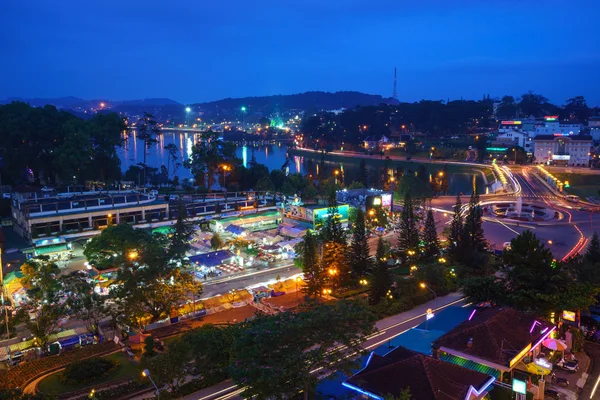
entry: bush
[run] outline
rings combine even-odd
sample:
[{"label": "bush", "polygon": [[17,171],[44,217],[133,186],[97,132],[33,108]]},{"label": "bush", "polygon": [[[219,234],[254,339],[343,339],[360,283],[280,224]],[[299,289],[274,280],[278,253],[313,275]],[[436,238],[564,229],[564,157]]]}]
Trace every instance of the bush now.
[{"label": "bush", "polygon": [[78,361],[72,363],[67,366],[61,375],[61,381],[66,384],[76,384],[85,382],[105,376],[117,368],[119,364],[115,361],[106,358],[95,357]]},{"label": "bush", "polygon": [[[100,400],[103,399],[116,399],[121,398],[129,394],[139,391],[148,387],[149,385],[133,380],[124,384],[103,389],[98,390],[95,394],[95,398]],[[89,393],[76,398],[73,400],[89,400]]]}]

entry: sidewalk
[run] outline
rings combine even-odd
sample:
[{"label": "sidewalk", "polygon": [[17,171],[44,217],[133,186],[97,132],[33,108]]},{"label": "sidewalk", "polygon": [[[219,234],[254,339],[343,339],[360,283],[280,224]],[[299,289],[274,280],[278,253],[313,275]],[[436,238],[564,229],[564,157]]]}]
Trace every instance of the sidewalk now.
[{"label": "sidewalk", "polygon": [[400,323],[404,323],[412,319],[416,319],[426,314],[427,311],[430,307],[434,312],[440,310],[458,301],[462,298],[462,293],[451,293],[445,296],[437,298],[437,300],[432,300],[423,304],[419,305],[408,311],[385,318],[376,322],[376,328],[379,330],[387,329]]},{"label": "sidewalk", "polygon": [[600,398],[600,387],[597,387],[593,398],[592,396],[592,392],[595,386],[600,378],[600,344],[586,341],[584,344],[584,349],[586,353],[590,356],[591,362],[591,368],[589,371],[589,376],[584,387],[583,391],[578,398],[582,399]]}]

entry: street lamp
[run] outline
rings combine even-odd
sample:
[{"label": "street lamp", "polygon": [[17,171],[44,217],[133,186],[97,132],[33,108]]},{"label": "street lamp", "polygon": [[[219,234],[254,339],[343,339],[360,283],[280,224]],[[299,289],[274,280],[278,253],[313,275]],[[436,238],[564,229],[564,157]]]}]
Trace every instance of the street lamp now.
[{"label": "street lamp", "polygon": [[439,262],[443,264],[444,263],[446,263],[446,259],[443,257],[442,257],[438,259]]},{"label": "street lamp", "polygon": [[368,281],[365,279],[361,279],[359,282],[361,285],[366,286],[368,285]]},{"label": "street lamp", "polygon": [[241,107],[241,108],[243,119],[242,129],[245,130],[245,115],[247,108],[244,106]]},{"label": "street lamp", "polygon": [[138,252],[134,250],[135,251],[131,251],[128,255],[128,257],[132,260],[136,259],[138,256]]},{"label": "street lamp", "polygon": [[296,296],[297,304],[299,300],[298,299],[298,284],[302,278],[300,278],[299,276],[295,278],[296,288]]},{"label": "street lamp", "polygon": [[229,166],[224,164],[225,165],[221,165],[221,167],[223,170],[223,188],[225,188],[226,184],[226,171],[228,171],[230,169]]},{"label": "street lamp", "polygon": [[89,392],[88,398],[93,399],[95,396],[95,391],[96,393],[95,389],[91,389],[90,394]]},{"label": "street lamp", "polygon": [[427,285],[423,282],[421,282],[420,285],[421,288],[425,288],[432,292],[434,295],[435,296],[434,309],[437,309],[437,294]]},{"label": "street lamp", "polygon": [[147,377],[151,382],[155,388],[157,396],[157,400],[159,397],[159,390],[155,383],[151,377],[150,372],[148,369],[144,369],[142,372],[142,376],[145,377]]},{"label": "street lamp", "polygon": [[322,291],[324,295],[329,295],[333,292],[332,291],[331,289],[323,289],[323,291]]}]

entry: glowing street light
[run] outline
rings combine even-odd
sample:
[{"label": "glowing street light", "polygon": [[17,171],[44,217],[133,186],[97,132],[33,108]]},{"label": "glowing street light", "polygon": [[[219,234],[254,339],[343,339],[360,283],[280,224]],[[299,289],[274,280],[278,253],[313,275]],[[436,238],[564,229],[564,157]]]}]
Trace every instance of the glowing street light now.
[{"label": "glowing street light", "polygon": [[151,377],[150,372],[148,369],[144,369],[142,372],[142,376],[145,377],[147,377],[151,382],[155,388],[157,396],[157,399],[159,399],[159,390],[155,383]]},{"label": "glowing street light", "polygon": [[138,252],[136,251],[131,251],[128,255],[128,257],[132,260],[136,259],[138,256]]},{"label": "glowing street light", "polygon": [[186,107],[185,111],[188,113],[192,111],[190,107]]},{"label": "glowing street light", "polygon": [[420,285],[421,288],[425,289],[425,288],[432,292],[434,294],[435,298],[435,304],[434,308],[437,309],[437,294],[427,285],[423,282],[421,282]]},{"label": "glowing street light", "polygon": [[443,257],[442,257],[438,259],[439,262],[443,264],[444,263],[446,263],[446,259]]},{"label": "glowing street light", "polygon": [[333,292],[332,291],[331,289],[323,289],[323,291],[322,291],[324,295],[329,295]]},{"label": "glowing street light", "polygon": [[359,282],[360,284],[364,286],[368,285],[368,281],[365,279],[361,279]]}]

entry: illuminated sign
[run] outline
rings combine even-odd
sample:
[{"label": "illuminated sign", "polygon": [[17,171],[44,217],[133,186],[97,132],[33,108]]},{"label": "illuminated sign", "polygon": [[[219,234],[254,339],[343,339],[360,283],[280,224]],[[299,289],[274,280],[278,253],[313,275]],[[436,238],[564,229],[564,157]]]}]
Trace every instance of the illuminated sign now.
[{"label": "illuminated sign", "polygon": [[427,310],[426,319],[429,320],[433,318],[434,316],[433,310],[430,308],[428,309]]},{"label": "illuminated sign", "polygon": [[390,207],[392,204],[392,194],[388,193],[385,193],[381,195],[382,205],[384,207]]},{"label": "illuminated sign", "polygon": [[558,116],[557,115],[555,116],[546,116],[543,118],[547,121],[556,121],[558,120]]},{"label": "illuminated sign", "polygon": [[501,124],[504,125],[520,125],[523,123],[520,121],[502,121]]},{"label": "illuminated sign", "polygon": [[572,135],[573,133],[571,132],[569,133],[554,133],[553,136],[558,137],[567,137]]},{"label": "illuminated sign", "polygon": [[527,385],[525,381],[517,380],[518,379],[513,379],[512,384],[512,390],[517,393],[526,395],[527,393]]},{"label": "illuminated sign", "polygon": [[[315,226],[322,224],[326,220],[329,215],[329,208],[321,208],[319,209],[307,209],[306,212],[307,220],[312,216],[312,221]],[[338,214],[340,218],[339,221],[343,223],[348,221],[349,207],[346,203],[342,205],[338,205]]]},{"label": "illuminated sign", "polygon": [[535,360],[535,364],[542,367],[547,369],[552,370],[553,364],[544,359],[540,358],[539,358]]},{"label": "illuminated sign", "polygon": [[504,152],[508,149],[504,147],[490,147],[485,149],[487,150],[485,151],[492,152]]},{"label": "illuminated sign", "polygon": [[379,206],[383,203],[382,202],[380,197],[377,197],[373,199],[373,205],[375,206]]},{"label": "illuminated sign", "polygon": [[530,351],[532,347],[531,343],[530,343],[510,361],[509,366],[511,368],[516,364]]},{"label": "illuminated sign", "polygon": [[575,322],[576,318],[576,313],[571,311],[564,310],[562,316],[563,319],[569,321]]},{"label": "illuminated sign", "polygon": [[555,160],[570,160],[570,155],[552,155],[552,159]]}]

